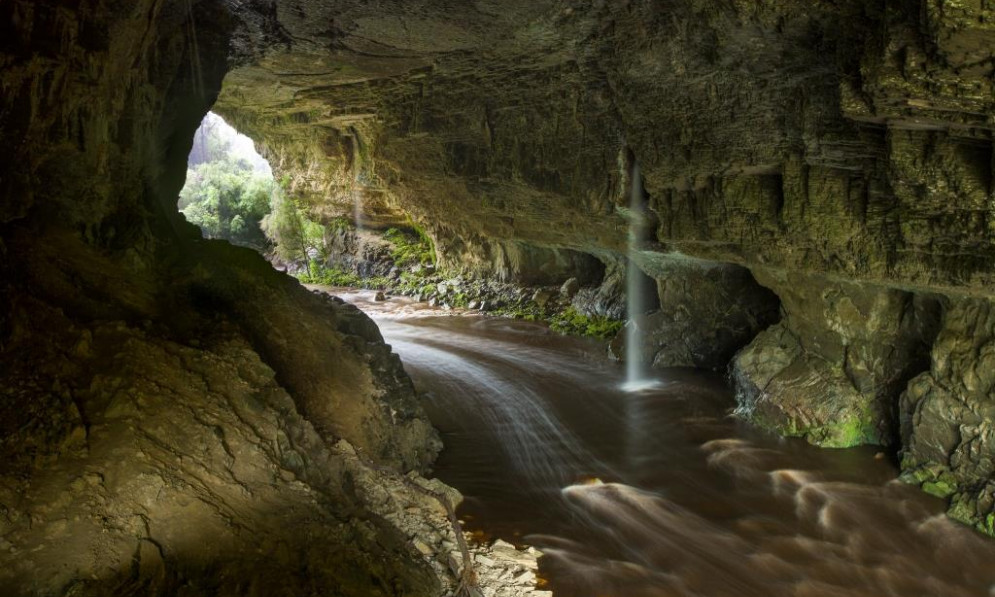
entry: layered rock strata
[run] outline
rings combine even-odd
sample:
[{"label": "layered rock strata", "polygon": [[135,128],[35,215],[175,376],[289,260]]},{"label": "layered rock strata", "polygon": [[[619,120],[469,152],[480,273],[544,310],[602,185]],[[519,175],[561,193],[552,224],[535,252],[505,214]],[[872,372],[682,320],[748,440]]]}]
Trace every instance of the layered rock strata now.
[{"label": "layered rock strata", "polygon": [[334,445],[345,440],[390,474],[425,471],[441,447],[406,375],[370,320],[355,309],[313,295],[252,252],[201,237],[175,210],[194,130],[214,100],[225,72],[237,61],[285,38],[271,20],[272,3],[244,2],[238,15],[216,1],[40,2],[17,0],[0,5],[0,158],[0,585],[0,593],[15,595],[215,595],[331,593],[346,595],[438,595],[451,578],[438,576],[403,531],[380,514],[355,487],[356,469]]},{"label": "layered rock strata", "polygon": [[[988,301],[993,275],[992,183],[995,94],[990,69],[995,41],[991,6],[940,1],[746,2],[435,2],[143,0],[124,6],[108,0],[79,3],[12,1],[0,6],[0,131],[0,206],[4,360],[12,359],[22,321],[61,311],[80,329],[118,320],[133,328],[148,320],[158,339],[191,343],[190,322],[233,326],[324,438],[345,437],[386,461],[415,465],[431,451],[400,385],[378,386],[368,365],[372,332],[316,323],[328,313],[282,281],[259,282],[245,299],[241,285],[260,276],[245,255],[206,247],[176,213],[175,202],[194,130],[228,76],[217,107],[232,122],[264,144],[278,171],[323,214],[359,209],[382,226],[412,219],[435,239],[443,267],[545,284],[590,274],[626,254],[631,164],[640,163],[655,231],[650,254],[745,267],[783,301],[785,320],[763,334],[735,362],[744,405],[766,426],[832,445],[900,440],[910,472],[938,465],[936,480],[976,492],[992,478],[983,466],[962,466],[960,443],[932,439],[941,420],[970,430],[984,422],[985,385],[970,381],[984,362],[980,343],[955,370],[944,366],[942,339],[961,335],[964,346],[984,341],[987,331],[963,301]],[[61,429],[76,419],[65,398],[39,400],[35,415],[12,393],[19,430],[36,417]],[[897,399],[907,378],[926,370],[924,346],[931,342],[937,303],[947,328],[932,347],[933,364]],[[987,499],[958,499],[960,517],[983,523]],[[343,377],[315,374],[331,355],[345,360]],[[987,434],[964,431],[970,454],[984,455]],[[681,310],[661,297],[661,325],[672,325]],[[929,415],[943,392],[966,406]],[[731,330],[735,323],[718,304],[704,316]],[[308,337],[307,351],[292,352],[296,339]],[[744,277],[744,297],[761,292]],[[664,272],[660,288],[675,281]]]},{"label": "layered rock strata", "polygon": [[[282,3],[274,18],[291,36],[289,43],[229,73],[218,108],[269,149],[300,189],[314,189],[315,209],[345,209],[358,191],[378,218],[409,216],[436,238],[443,266],[481,275],[528,275],[530,268],[507,268],[497,247],[530,247],[528,251],[565,251],[593,255],[608,266],[626,255],[630,166],[638,160],[644,176],[657,256],[745,267],[785,303],[784,321],[758,337],[735,364],[743,411],[773,430],[836,446],[872,441],[915,451],[910,437],[900,438],[896,421],[910,415],[898,403],[906,381],[927,369],[926,356],[941,305],[965,296],[988,297],[993,273],[992,186],[995,97],[989,68],[995,44],[991,7],[934,0],[758,3],[681,1],[662,4],[650,2],[370,3]],[[689,301],[661,298],[654,334],[709,338],[679,323]],[[733,296],[756,296],[760,289],[751,283],[725,293],[700,316],[716,330],[740,328],[737,317],[721,320]],[[693,348],[680,348],[660,364],[701,363]],[[660,273],[660,288],[684,285],[680,274]],[[674,352],[657,340],[650,343],[663,355]]]}]

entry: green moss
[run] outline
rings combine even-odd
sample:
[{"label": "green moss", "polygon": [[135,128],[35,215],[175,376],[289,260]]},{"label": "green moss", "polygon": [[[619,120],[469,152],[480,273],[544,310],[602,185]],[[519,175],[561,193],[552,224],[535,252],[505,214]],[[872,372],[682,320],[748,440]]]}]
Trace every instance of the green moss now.
[{"label": "green moss", "polygon": [[468,307],[470,301],[470,297],[464,292],[459,292],[447,298],[446,302],[453,307],[464,308]]},{"label": "green moss", "polygon": [[383,236],[393,247],[390,253],[392,259],[398,267],[407,267],[419,264],[427,265],[435,263],[435,251],[431,239],[421,231],[416,229],[412,232],[390,227]]},{"label": "green moss", "polygon": [[953,499],[950,506],[947,511],[947,515],[951,518],[964,524],[977,528],[982,531],[986,532],[987,517],[984,522],[979,521],[974,501],[970,499],[967,494],[957,494]]},{"label": "green moss", "polygon": [[587,336],[602,339],[608,339],[613,337],[623,328],[623,322],[600,316],[587,316],[572,307],[555,316],[551,322],[550,327],[555,331],[565,334],[571,334]]},{"label": "green moss", "polygon": [[936,481],[928,481],[922,484],[922,491],[939,498],[946,498],[954,494],[957,490],[957,485],[945,481],[940,480]]},{"label": "green moss", "polygon": [[880,443],[876,421],[873,411],[869,409],[863,412],[850,411],[839,415],[833,424],[818,426],[807,426],[799,423],[804,422],[788,416],[784,413],[778,414],[770,413],[766,415],[759,411],[752,413],[750,418],[754,423],[771,432],[784,437],[801,437],[813,445],[825,448],[847,448],[863,445],[876,445]]},{"label": "green moss", "polygon": [[509,317],[529,321],[540,321],[545,320],[544,312],[534,303],[522,305],[502,307],[493,311],[494,315]]},{"label": "green moss", "polygon": [[297,278],[303,283],[333,286],[358,287],[362,284],[361,278],[353,272],[349,272],[336,268],[328,268],[312,266],[308,272],[297,274]]},{"label": "green moss", "polygon": [[859,416],[843,417],[839,424],[808,431],[809,441],[820,446],[830,448],[847,448],[859,445],[877,443],[877,430],[872,420]]}]

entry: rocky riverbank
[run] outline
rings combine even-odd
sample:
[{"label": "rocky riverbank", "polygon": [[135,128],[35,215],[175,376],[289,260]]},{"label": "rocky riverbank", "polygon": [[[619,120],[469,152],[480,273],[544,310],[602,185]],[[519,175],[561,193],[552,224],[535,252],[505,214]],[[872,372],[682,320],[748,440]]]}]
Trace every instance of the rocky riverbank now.
[{"label": "rocky riverbank", "polygon": [[[351,445],[343,441],[335,445],[335,451],[344,458],[358,492],[374,512],[401,532],[412,552],[428,565],[440,582],[443,596],[466,595],[470,597],[552,597],[552,592],[537,589],[537,560],[541,554],[531,546],[521,549],[499,539],[490,544],[477,542],[471,534],[465,534],[475,581],[462,593],[458,593],[464,569],[464,559],[455,536],[456,530],[449,520],[448,508],[455,508],[463,500],[459,492],[435,479],[430,480],[412,473],[402,477],[389,471],[371,469],[364,465]],[[439,497],[449,502],[448,506]]]}]

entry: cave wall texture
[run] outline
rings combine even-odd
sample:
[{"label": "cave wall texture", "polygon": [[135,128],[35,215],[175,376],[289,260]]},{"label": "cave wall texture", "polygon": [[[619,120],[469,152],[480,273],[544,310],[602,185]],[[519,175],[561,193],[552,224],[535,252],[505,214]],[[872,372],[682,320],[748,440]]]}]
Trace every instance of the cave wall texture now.
[{"label": "cave wall texture", "polygon": [[16,1],[0,3],[0,304],[0,593],[7,595],[299,595],[316,591],[340,595],[428,595],[440,593],[439,581],[396,526],[370,511],[354,480],[368,472],[343,457],[344,441],[378,464],[398,471],[425,470],[441,446],[417,401],[412,384],[370,320],[353,307],[312,294],[251,251],[204,239],[175,210],[194,131],[215,99],[226,71],[281,35],[267,19],[271,4],[246,2],[237,14],[224,2],[153,0]]},{"label": "cave wall texture", "polygon": [[[412,222],[433,236],[444,269],[536,283],[556,283],[600,259],[614,273],[625,254],[631,217],[651,226],[632,262],[658,281],[661,325],[687,330],[688,301],[702,332],[691,346],[657,346],[657,365],[684,365],[750,343],[731,361],[742,412],[767,428],[832,446],[882,442],[900,449],[906,477],[951,500],[952,515],[991,531],[995,508],[991,354],[995,224],[993,174],[995,8],[983,0],[855,0],[761,3],[744,0],[378,0],[8,0],[0,4],[0,297],[0,455],[0,581],[39,594],[126,587],[162,590],[204,579],[203,594],[237,592],[216,573],[222,559],[236,560],[260,536],[281,556],[244,572],[265,593],[274,570],[293,560],[304,570],[334,565],[309,559],[319,552],[356,564],[357,579],[340,581],[342,594],[426,594],[433,580],[412,558],[385,556],[405,549],[388,527],[367,516],[331,446],[341,438],[397,470],[424,469],[439,447],[408,380],[368,319],[346,306],[311,295],[250,252],[202,239],[174,208],[195,128],[211,106],[255,140],[319,218],[351,213],[358,199],[366,222],[383,225]],[[628,210],[631,166],[638,161],[649,198],[644,214]],[[780,299],[781,321],[768,321],[763,308],[744,309],[769,291]],[[205,528],[224,540],[225,553],[208,553],[197,539]],[[243,496],[269,492],[274,518]],[[319,524],[304,544],[288,528]],[[87,553],[66,566],[52,564],[67,551]],[[10,553],[34,536],[44,550]],[[170,516],[195,522],[171,528]],[[301,589],[287,581],[275,592]]]},{"label": "cave wall texture", "polygon": [[[537,282],[543,263],[564,262],[564,253],[594,255],[613,271],[624,257],[631,218],[652,227],[632,262],[659,282],[660,311],[640,321],[656,365],[713,365],[748,344],[730,364],[743,415],[774,431],[828,446],[888,444],[900,452],[906,477],[967,505],[951,512],[976,524],[992,512],[989,464],[995,455],[986,421],[992,396],[984,383],[969,390],[950,386],[970,369],[983,368],[986,311],[993,292],[993,165],[995,8],[983,1],[901,0],[771,3],[693,0],[402,2],[319,2],[300,0],[277,3],[274,18],[290,39],[228,73],[216,108],[257,142],[298,191],[308,196],[318,218],[352,213],[357,201],[373,226],[410,220],[435,238],[442,264],[449,270]],[[643,214],[628,209],[632,163],[638,162],[649,201]],[[954,336],[963,348],[953,370],[939,343]],[[768,314],[778,301],[764,299],[765,287],[780,299],[780,322]],[[559,282],[570,273],[560,270],[546,282]],[[941,442],[932,435],[939,426],[947,430]]]}]

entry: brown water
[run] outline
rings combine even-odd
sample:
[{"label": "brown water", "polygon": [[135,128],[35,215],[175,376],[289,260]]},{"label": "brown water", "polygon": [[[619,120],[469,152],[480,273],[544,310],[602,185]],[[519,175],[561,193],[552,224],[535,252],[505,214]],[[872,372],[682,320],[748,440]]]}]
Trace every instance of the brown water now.
[{"label": "brown water", "polygon": [[770,437],[731,417],[732,394],[720,377],[687,371],[660,372],[658,389],[637,393],[623,393],[624,369],[605,358],[602,344],[553,334],[543,325],[470,315],[453,316],[399,299],[373,304],[371,292],[339,295],[371,313],[426,398],[426,406],[447,445],[437,465],[436,476],[461,490],[467,498],[460,511],[469,528],[543,550],[542,571],[558,597],[702,596],[707,597],[995,596],[995,543],[943,517],[943,503],[895,480],[897,469],[873,449],[820,450],[801,442]]}]

